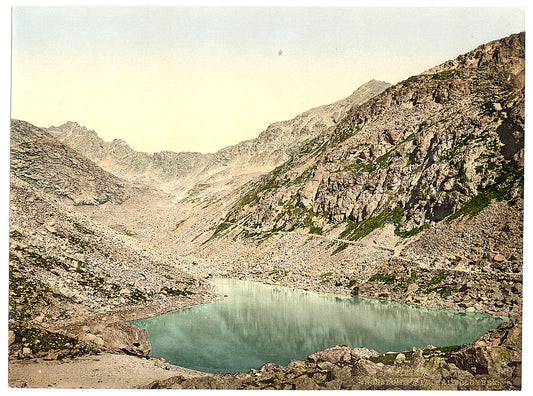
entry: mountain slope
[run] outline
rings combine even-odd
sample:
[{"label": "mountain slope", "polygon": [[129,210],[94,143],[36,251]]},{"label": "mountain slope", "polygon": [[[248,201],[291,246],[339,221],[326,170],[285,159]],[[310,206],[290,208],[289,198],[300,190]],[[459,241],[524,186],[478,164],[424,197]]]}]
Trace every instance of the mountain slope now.
[{"label": "mountain slope", "polygon": [[524,34],[517,34],[485,45],[427,72],[401,82],[359,106],[353,107],[343,120],[303,146],[300,152],[272,171],[235,192],[220,221],[206,221],[203,228],[191,233],[181,228],[175,232],[174,247],[213,261],[210,267],[196,269],[217,274],[322,291],[357,294],[449,309],[468,309],[521,318],[523,246]]},{"label": "mountain slope", "polygon": [[523,189],[524,87],[524,35],[520,34],[487,44],[425,73],[401,82],[358,107],[354,107],[340,123],[304,146],[298,154],[265,176],[244,195],[226,218],[226,222],[237,222],[255,228],[260,227],[263,232],[306,228],[312,232],[326,232],[343,223],[342,238],[356,240],[384,223],[394,223],[399,235],[411,235],[450,216],[475,215],[494,198],[514,202],[521,196]]},{"label": "mountain slope", "polygon": [[124,141],[116,139],[111,142],[105,142],[94,132],[73,122],[68,122],[60,126],[47,128],[46,131],[112,173],[132,181],[140,181],[150,185],[172,191],[180,191],[180,184],[187,189],[192,188],[195,184],[208,183],[222,179],[227,180],[233,176],[261,173],[269,170],[285,160],[307,140],[316,136],[339,121],[352,106],[362,103],[391,85],[387,83],[373,80],[358,88],[351,96],[334,103],[309,110],[290,120],[271,124],[259,137],[224,148],[213,154],[163,152],[151,154],[133,151]]},{"label": "mountain slope", "polygon": [[127,198],[129,185],[115,176],[105,171],[74,150],[49,135],[44,131],[24,121],[13,120],[11,127],[11,171],[13,175],[45,191],[67,199],[77,205],[98,205],[106,202],[121,203]]},{"label": "mountain slope", "polygon": [[110,174],[42,130],[26,122],[13,120],[11,132],[11,152],[9,268],[9,299],[10,359],[26,359],[40,356],[52,361],[68,356],[105,351],[122,352],[133,355],[146,356],[150,349],[146,333],[124,322],[126,315],[131,319],[144,312],[161,312],[211,300],[214,296],[207,291],[205,283],[179,269],[188,260],[153,251],[127,231],[117,231],[95,221],[79,212],[84,207],[119,207],[133,197],[150,193],[150,189],[135,186]]}]

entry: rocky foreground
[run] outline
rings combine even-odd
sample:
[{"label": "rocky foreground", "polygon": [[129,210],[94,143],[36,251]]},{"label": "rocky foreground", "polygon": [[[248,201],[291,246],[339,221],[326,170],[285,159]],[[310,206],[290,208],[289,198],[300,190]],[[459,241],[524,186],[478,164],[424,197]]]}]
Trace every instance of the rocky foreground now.
[{"label": "rocky foreground", "polygon": [[506,390],[521,389],[521,325],[505,323],[496,330],[487,333],[471,345],[446,347],[429,347],[398,353],[381,354],[366,348],[351,348],[347,346],[338,346],[309,355],[306,361],[291,361],[287,366],[277,366],[269,362],[257,370],[252,370],[248,373],[228,374],[186,378],[182,376],[176,376],[148,384],[146,388],[197,389],[271,389],[294,390],[338,390],[342,389],[369,390],[401,389],[408,390]]}]

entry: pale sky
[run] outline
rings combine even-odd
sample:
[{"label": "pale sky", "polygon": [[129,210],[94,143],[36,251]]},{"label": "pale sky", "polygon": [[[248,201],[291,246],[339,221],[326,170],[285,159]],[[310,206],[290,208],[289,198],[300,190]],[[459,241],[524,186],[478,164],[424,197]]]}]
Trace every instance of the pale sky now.
[{"label": "pale sky", "polygon": [[44,127],[75,121],[97,132],[106,141],[118,138],[126,140],[134,150],[150,152],[165,150],[210,152],[257,136],[272,122],[289,119],[310,108],[333,102],[349,95],[359,86],[372,79],[396,83],[470,50],[483,43],[525,30],[524,8],[423,8],[225,7],[14,7],[13,12],[12,65],[12,117]]}]

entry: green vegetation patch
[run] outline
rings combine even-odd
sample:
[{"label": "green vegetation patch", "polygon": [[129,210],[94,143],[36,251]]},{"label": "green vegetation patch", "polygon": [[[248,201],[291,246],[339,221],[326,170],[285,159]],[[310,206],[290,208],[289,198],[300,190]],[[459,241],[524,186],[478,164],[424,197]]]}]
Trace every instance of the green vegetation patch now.
[{"label": "green vegetation patch", "polygon": [[10,232],[10,238],[15,240],[19,240],[23,238],[23,234],[17,230],[14,230]]},{"label": "green vegetation patch", "polygon": [[357,172],[364,172],[371,173],[379,169],[387,168],[390,164],[389,157],[392,151],[392,150],[380,156],[375,159],[373,158],[365,162],[355,162],[343,168],[343,171],[348,171],[356,173]]},{"label": "green vegetation patch", "polygon": [[9,269],[9,319],[13,319],[17,321],[24,321],[34,316],[40,312],[39,306],[49,305],[53,299],[58,299],[67,302],[72,302],[73,300],[53,291],[41,282],[31,280],[24,274],[20,272],[10,262]]},{"label": "green vegetation patch", "polygon": [[493,183],[481,189],[478,194],[470,198],[470,200],[463,204],[460,209],[451,215],[445,220],[449,221],[464,216],[474,217],[494,200],[501,201],[506,201],[512,205],[519,198],[523,197],[524,183],[524,170],[514,167],[508,162],[503,170]]},{"label": "green vegetation patch", "polygon": [[[352,241],[356,241],[366,236],[376,229],[380,228],[387,224],[395,224],[395,233],[399,231],[404,213],[404,209],[400,207],[397,207],[392,210],[384,210],[376,216],[370,218],[359,222],[355,222],[349,219],[345,219],[344,223],[346,223],[345,230],[339,235],[339,239],[346,239]],[[341,242],[331,254],[334,255],[342,251],[350,245],[345,242]]]},{"label": "green vegetation patch", "polygon": [[105,278],[100,277],[92,274],[88,272],[79,271],[82,275],[82,279],[78,280],[77,282],[80,286],[92,288],[96,292],[108,298],[112,298],[117,297],[121,289],[120,285],[110,282],[106,282]]},{"label": "green vegetation patch", "polygon": [[186,290],[175,288],[165,286],[161,288],[161,292],[169,296],[187,296],[195,293],[193,293],[193,292]]},{"label": "green vegetation patch", "polygon": [[447,70],[437,73],[433,74],[431,78],[433,80],[447,80],[451,78],[457,74],[457,71],[454,69],[450,69],[452,70]]},{"label": "green vegetation patch", "polygon": [[376,216],[370,218],[359,222],[354,222],[349,219],[345,220],[346,224],[345,230],[340,234],[339,238],[355,241],[364,237],[376,229],[383,227],[386,224],[392,224],[399,226],[401,222],[404,212],[403,208],[397,207],[393,210],[385,210]]},{"label": "green vegetation patch", "polygon": [[140,290],[135,288],[136,289],[131,290],[131,292],[128,298],[130,302],[147,302],[148,300],[148,295],[144,292]]},{"label": "green vegetation patch", "polygon": [[338,145],[353,136],[363,128],[357,127],[354,129],[349,128],[351,127],[346,127],[344,128],[336,131],[336,134],[332,140],[331,142],[331,146]]},{"label": "green vegetation patch", "polygon": [[278,275],[279,276],[286,276],[288,275],[290,271],[289,270],[279,269],[274,269],[268,273],[268,276]]},{"label": "green vegetation patch", "polygon": [[450,275],[445,272],[440,272],[433,276],[428,281],[422,281],[420,275],[413,270],[408,277],[398,277],[394,274],[378,273],[375,274],[369,278],[369,282],[381,282],[392,286],[392,292],[405,292],[410,284],[418,282],[419,288],[422,293],[428,294],[434,291],[442,297],[448,297],[459,291],[456,282],[444,282]]},{"label": "green vegetation patch", "polygon": [[[67,271],[70,267],[69,265],[54,257],[44,256],[37,252],[21,246],[17,244],[13,249],[13,251],[18,252],[25,258],[28,263],[35,266],[43,269],[59,277],[59,273],[54,269],[60,268]],[[15,253],[11,252],[10,257],[11,260],[20,260]]]},{"label": "green vegetation patch", "polygon": [[90,235],[94,235],[94,233],[93,231],[78,223],[74,223],[74,227],[80,232],[84,234]]},{"label": "green vegetation patch", "polygon": [[372,276],[369,280],[369,281],[374,282],[381,282],[389,284],[393,284],[397,281],[396,276],[391,274],[385,274],[377,273]]},{"label": "green vegetation patch", "polygon": [[444,151],[440,157],[440,162],[450,162],[460,153],[466,148],[469,143],[474,141],[478,141],[478,142],[487,140],[488,136],[486,133],[480,135],[472,133],[468,133],[461,136],[456,140],[452,146]]},{"label": "green vegetation patch", "polygon": [[401,231],[398,229],[395,230],[395,235],[399,236],[403,238],[408,238],[418,234],[420,232],[431,227],[430,223],[429,222],[425,222],[424,224],[418,227],[415,227],[408,231]]},{"label": "green vegetation patch", "polygon": [[15,343],[22,343],[22,339],[26,339],[23,342],[29,344],[30,349],[35,353],[42,352],[46,352],[52,350],[58,350],[67,348],[78,344],[78,340],[60,334],[34,328],[28,328],[16,327],[12,329],[15,334]]},{"label": "green vegetation patch", "polygon": [[346,288],[350,288],[354,287],[357,282],[357,280],[353,279],[351,279],[345,286]]}]

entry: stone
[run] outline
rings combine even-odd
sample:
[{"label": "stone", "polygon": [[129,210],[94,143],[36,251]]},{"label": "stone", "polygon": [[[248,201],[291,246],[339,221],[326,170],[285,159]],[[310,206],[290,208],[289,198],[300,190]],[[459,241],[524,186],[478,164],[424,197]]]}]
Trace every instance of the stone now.
[{"label": "stone", "polygon": [[144,329],[138,328],[125,322],[117,321],[115,322],[107,323],[103,326],[101,331],[102,333],[101,338],[106,346],[112,349],[121,351],[127,354],[146,357],[150,351],[151,347],[146,330]]},{"label": "stone", "polygon": [[458,353],[451,357],[450,361],[455,364],[458,368],[469,371],[473,374],[488,374],[491,363],[489,355],[486,346],[471,346],[469,347],[458,352]]},{"label": "stone", "polygon": [[494,254],[493,261],[497,262],[501,262],[505,260],[505,256],[503,256],[503,255],[499,253],[495,255]]},{"label": "stone", "polygon": [[22,352],[22,354],[27,356],[32,354],[32,350],[28,347],[23,347]]},{"label": "stone", "polygon": [[50,351],[42,358],[45,360],[58,360],[60,356],[60,352],[58,351]]},{"label": "stone", "polygon": [[407,293],[411,293],[416,292],[419,288],[419,286],[415,283],[410,284],[407,288]]},{"label": "stone", "polygon": [[413,353],[413,355],[411,361],[411,366],[417,367],[421,366],[425,363],[425,359],[423,356],[423,350],[421,349],[416,349]]},{"label": "stone", "polygon": [[406,358],[405,354],[401,353],[397,353],[399,354],[395,357],[394,364],[399,365],[405,363],[406,359]]},{"label": "stone", "polygon": [[375,363],[369,360],[361,359],[353,366],[352,374],[355,376],[362,376],[366,377],[375,375],[383,369]]},{"label": "stone", "polygon": [[326,361],[333,363],[347,362],[351,361],[351,351],[350,347],[346,346],[334,346],[336,347],[329,348],[325,350],[316,352],[310,355],[306,358],[311,362],[315,362]]},{"label": "stone", "polygon": [[15,341],[15,335],[14,331],[10,330],[8,332],[8,346],[11,346]]},{"label": "stone", "polygon": [[380,355],[377,351],[364,347],[356,347],[352,349],[351,354],[354,359],[367,359],[371,357],[376,357]]},{"label": "stone", "polygon": [[316,383],[310,378],[304,375],[298,377],[293,380],[294,389],[297,390],[315,390],[319,389]]},{"label": "stone", "polygon": [[270,362],[265,364],[259,369],[259,372],[264,373],[268,373],[273,372],[276,368],[277,366],[273,363]]}]

